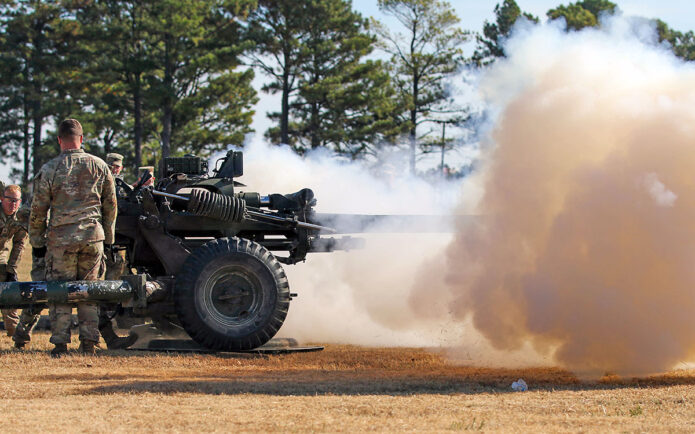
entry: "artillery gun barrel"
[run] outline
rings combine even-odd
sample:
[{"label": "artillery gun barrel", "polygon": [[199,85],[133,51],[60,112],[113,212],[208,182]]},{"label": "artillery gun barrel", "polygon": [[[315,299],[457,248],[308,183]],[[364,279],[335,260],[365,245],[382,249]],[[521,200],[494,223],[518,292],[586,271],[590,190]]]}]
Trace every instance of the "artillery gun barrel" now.
[{"label": "artillery gun barrel", "polygon": [[335,233],[343,234],[356,233],[451,233],[457,227],[479,223],[482,217],[478,215],[409,215],[387,214],[347,214],[317,213],[312,216],[312,221],[322,225],[326,225],[336,228]]},{"label": "artillery gun barrel", "polygon": [[[260,209],[252,209],[247,207],[244,212],[250,216],[269,221],[284,224],[294,225],[300,228],[331,232],[335,232],[335,230],[329,227],[304,222],[272,214],[262,212]],[[152,190],[152,194],[159,196],[176,199],[188,202],[191,199],[188,197],[156,190]]]},{"label": "artillery gun barrel", "polygon": [[126,301],[134,297],[136,291],[134,285],[125,280],[117,280],[113,281],[53,281],[15,282],[0,282],[0,308],[16,308],[28,306],[37,303],[75,303],[80,302],[117,303]]}]

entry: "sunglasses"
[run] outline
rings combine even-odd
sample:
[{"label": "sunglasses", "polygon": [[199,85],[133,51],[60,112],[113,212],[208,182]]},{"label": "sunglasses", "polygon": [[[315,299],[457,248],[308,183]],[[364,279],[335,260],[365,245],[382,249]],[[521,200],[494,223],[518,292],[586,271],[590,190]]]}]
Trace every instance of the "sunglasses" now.
[{"label": "sunglasses", "polygon": [[6,196],[4,196],[4,200],[8,200],[6,201],[13,203],[17,203],[21,202],[21,198],[14,198]]}]

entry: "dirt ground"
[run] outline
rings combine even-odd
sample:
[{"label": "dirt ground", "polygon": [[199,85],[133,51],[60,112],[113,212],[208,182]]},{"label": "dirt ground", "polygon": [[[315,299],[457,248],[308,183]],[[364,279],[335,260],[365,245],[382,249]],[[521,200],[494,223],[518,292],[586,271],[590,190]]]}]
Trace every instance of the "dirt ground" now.
[{"label": "dirt ground", "polygon": [[[384,349],[329,345],[321,352],[271,356],[176,354],[124,351],[105,351],[96,356],[70,355],[60,359],[49,358],[48,333],[36,333],[30,350],[14,351],[9,338],[0,335],[0,395],[5,399],[0,414],[6,416],[3,432],[61,431],[74,432],[191,432],[269,432],[456,431],[646,431],[695,432],[695,370],[681,370],[654,377],[632,379],[606,378],[596,382],[582,382],[566,371],[545,368],[517,370],[487,369],[452,365],[442,355],[420,349],[388,348]],[[512,392],[510,384],[521,377],[529,384],[529,392]],[[21,279],[29,279],[30,258],[26,254],[19,271]]]},{"label": "dirt ground", "polygon": [[[598,382],[582,383],[569,373],[555,369],[502,370],[453,366],[438,354],[418,349],[381,349],[330,345],[322,352],[270,356],[173,354],[123,351],[103,352],[96,356],[70,355],[60,359],[50,359],[47,333],[36,334],[31,350],[13,351],[7,337],[0,338],[0,392],[5,399],[2,412],[16,423],[4,423],[4,431],[94,431],[98,432],[149,431],[335,432],[384,431],[454,431],[471,430],[494,431],[695,431],[695,371],[675,371],[662,376],[636,379],[605,378]],[[531,389],[527,392],[511,392],[510,383],[523,377]]]}]

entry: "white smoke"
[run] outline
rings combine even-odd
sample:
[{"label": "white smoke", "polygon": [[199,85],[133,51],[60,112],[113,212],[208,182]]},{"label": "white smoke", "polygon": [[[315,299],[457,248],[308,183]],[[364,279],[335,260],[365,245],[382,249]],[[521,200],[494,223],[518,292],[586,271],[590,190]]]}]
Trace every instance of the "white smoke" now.
[{"label": "white smoke", "polygon": [[[415,279],[423,269],[428,269],[428,280],[420,289],[426,291],[437,286],[445,277],[444,262],[447,246],[452,242],[455,218],[440,220],[440,232],[408,232],[413,228],[403,227],[404,232],[392,233],[390,227],[370,227],[373,233],[352,235],[366,239],[365,249],[342,252],[309,254],[305,263],[284,267],[289,279],[291,291],[299,294],[292,302],[287,319],[278,336],[295,338],[302,342],[351,344],[373,346],[438,347],[460,363],[502,366],[548,365],[550,361],[539,356],[528,346],[513,352],[495,350],[472,326],[469,321],[456,320],[446,306],[450,299],[438,299],[434,292],[422,302],[427,308],[439,312],[433,316],[419,316],[410,296],[416,284]],[[242,190],[266,193],[278,192],[288,193],[307,187],[313,188],[318,200],[316,211],[334,213],[464,215],[474,208],[481,192],[474,178],[434,183],[409,175],[398,156],[373,163],[339,161],[327,153],[315,152],[302,159],[288,148],[255,143],[244,149],[245,175],[240,180],[249,186]]]},{"label": "white smoke", "polygon": [[[351,234],[366,239],[366,248],[353,251],[309,254],[305,263],[285,267],[292,291],[300,294],[291,304],[289,315],[280,335],[294,337],[304,341],[389,346],[401,345],[422,346],[440,345],[445,340],[456,341],[461,332],[448,324],[448,319],[415,322],[408,306],[408,296],[415,270],[428,261],[442,257],[445,247],[451,240],[453,230],[445,219],[439,232],[415,233]],[[325,151],[313,152],[302,159],[287,147],[255,143],[244,149],[245,175],[240,180],[249,186],[241,189],[263,193],[291,193],[305,187],[312,188],[317,198],[316,212],[360,214],[414,214],[451,215],[457,203],[462,182],[443,181],[433,184],[418,177],[409,176],[399,157],[371,163],[340,161]],[[373,230],[379,232],[378,224]]]}]

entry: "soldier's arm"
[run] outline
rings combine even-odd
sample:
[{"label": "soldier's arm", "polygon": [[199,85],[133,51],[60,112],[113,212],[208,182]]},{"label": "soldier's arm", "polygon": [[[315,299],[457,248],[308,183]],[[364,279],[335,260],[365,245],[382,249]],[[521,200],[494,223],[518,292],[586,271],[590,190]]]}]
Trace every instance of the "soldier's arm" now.
[{"label": "soldier's arm", "polygon": [[7,271],[17,275],[17,266],[21,258],[22,254],[28,234],[24,229],[20,227],[16,232],[13,237],[12,249],[9,258],[7,265]]},{"label": "soldier's arm", "polygon": [[117,212],[117,199],[115,189],[115,184],[114,179],[110,171],[107,168],[106,173],[106,181],[103,183],[101,195],[102,207],[102,224],[105,238],[104,241],[105,244],[113,244],[114,240],[115,227]]},{"label": "soldier's arm", "polygon": [[46,235],[48,212],[50,204],[50,184],[48,178],[42,169],[34,182],[34,194],[31,206],[31,210],[28,231],[32,247],[37,248],[45,247],[46,241]]}]

